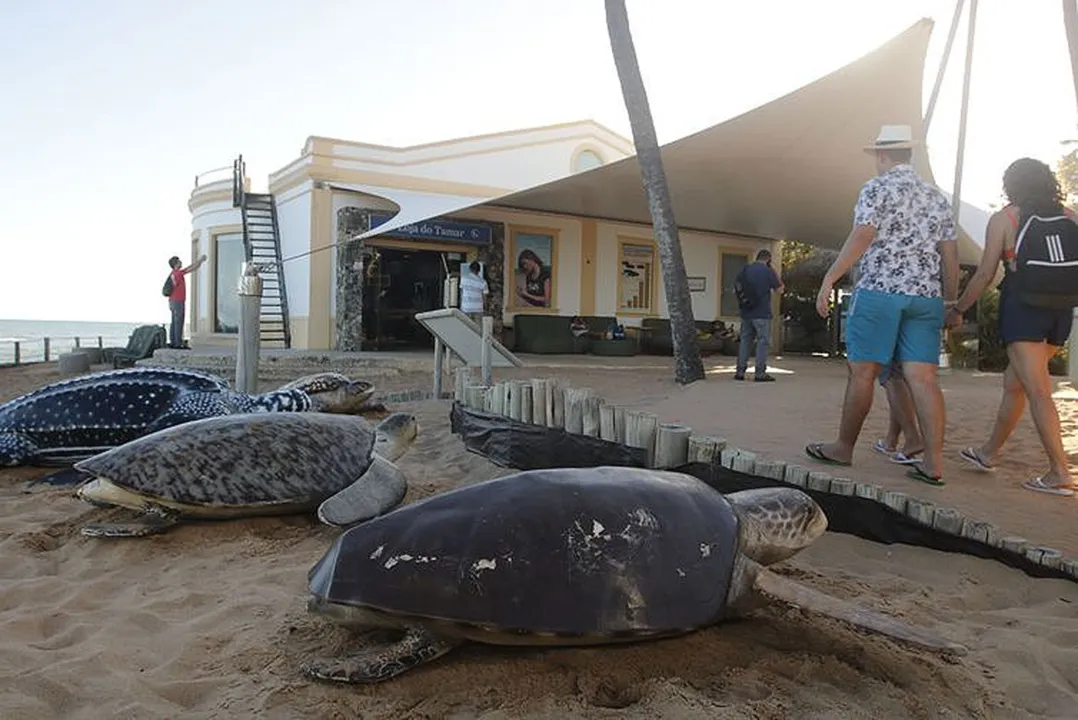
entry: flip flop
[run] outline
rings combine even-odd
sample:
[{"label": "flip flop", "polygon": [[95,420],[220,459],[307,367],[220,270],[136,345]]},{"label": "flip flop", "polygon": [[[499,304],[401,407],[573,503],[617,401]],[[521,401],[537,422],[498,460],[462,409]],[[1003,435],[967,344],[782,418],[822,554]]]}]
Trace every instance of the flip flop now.
[{"label": "flip flop", "polygon": [[968,447],[960,451],[959,455],[963,459],[972,464],[982,471],[991,472],[995,470],[995,466],[988,463],[983,459],[978,451],[972,447]]},{"label": "flip flop", "polygon": [[895,453],[895,449],[888,449],[885,443],[882,439],[877,439],[873,445],[873,449],[877,452],[883,455],[890,457]]},{"label": "flip flop", "polygon": [[934,486],[944,486],[945,482],[941,478],[929,476],[923,469],[919,463],[913,465],[907,473],[908,478]]},{"label": "flip flop", "polygon": [[903,465],[912,465],[921,461],[917,457],[921,452],[914,453],[910,455],[906,455],[901,451],[896,451],[891,459],[892,463]]},{"label": "flip flop", "polygon": [[851,466],[852,462],[846,462],[831,458],[825,455],[822,450],[822,443],[811,443],[805,447],[805,453],[811,458],[824,463],[840,466]]},{"label": "flip flop", "polygon": [[1044,476],[1038,476],[1022,483],[1023,487],[1029,490],[1060,496],[1075,496],[1075,488],[1072,486],[1050,485],[1044,482]]}]

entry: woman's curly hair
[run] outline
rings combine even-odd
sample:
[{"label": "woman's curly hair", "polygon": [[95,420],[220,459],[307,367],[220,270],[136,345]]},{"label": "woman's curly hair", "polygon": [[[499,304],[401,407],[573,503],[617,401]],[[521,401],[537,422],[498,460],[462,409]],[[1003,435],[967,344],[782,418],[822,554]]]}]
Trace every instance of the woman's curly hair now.
[{"label": "woman's curly hair", "polygon": [[1004,190],[1009,202],[1019,207],[1024,214],[1040,214],[1057,213],[1062,211],[1064,197],[1058,180],[1048,165],[1038,160],[1029,157],[1016,160],[1005,171],[1003,177]]}]

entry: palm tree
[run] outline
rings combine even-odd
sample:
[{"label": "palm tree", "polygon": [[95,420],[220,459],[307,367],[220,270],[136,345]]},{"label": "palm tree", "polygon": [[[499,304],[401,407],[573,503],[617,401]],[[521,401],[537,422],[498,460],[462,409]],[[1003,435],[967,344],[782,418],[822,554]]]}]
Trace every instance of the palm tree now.
[{"label": "palm tree", "polygon": [[635,51],[624,0],[606,0],[607,25],[613,54],[631,126],[644,186],[651,213],[670,320],[676,382],[683,385],[705,378],[699,349],[689,287],[673,209],[650,109]]}]

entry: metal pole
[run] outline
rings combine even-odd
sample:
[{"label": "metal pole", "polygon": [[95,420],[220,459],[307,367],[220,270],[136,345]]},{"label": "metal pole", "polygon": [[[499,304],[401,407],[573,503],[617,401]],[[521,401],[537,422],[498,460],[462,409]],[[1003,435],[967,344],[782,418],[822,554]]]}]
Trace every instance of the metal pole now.
[{"label": "metal pole", "polygon": [[235,386],[237,391],[250,394],[257,392],[260,336],[260,311],[262,292],[262,279],[258,274],[257,266],[253,263],[245,262],[238,286],[240,309],[236,363],[236,381]]},{"label": "metal pole", "polygon": [[482,336],[481,359],[482,385],[489,388],[492,384],[492,373],[491,366],[493,331],[493,316],[484,315],[482,318]]},{"label": "metal pole", "polygon": [[963,171],[966,131],[967,127],[970,84],[975,36],[975,25],[978,0],[970,0],[970,10],[963,84],[959,128],[953,198],[956,225],[960,216],[962,175]]},{"label": "metal pole", "polygon": [[[1078,103],[1078,2],[1074,0],[1063,0],[1062,5],[1065,27],[1072,69],[1073,80],[1075,88],[1075,98]],[[1072,382],[1078,385],[1078,309],[1075,309],[1071,333],[1068,346],[1068,373]]]},{"label": "metal pole", "polygon": [[1067,38],[1076,97],[1078,101],[1078,2],[1074,0],[1062,0],[1064,24]]},{"label": "metal pole", "polygon": [[952,48],[965,0],[957,0],[955,9],[935,82],[924,117],[923,125],[925,136],[927,134],[938,98]]}]

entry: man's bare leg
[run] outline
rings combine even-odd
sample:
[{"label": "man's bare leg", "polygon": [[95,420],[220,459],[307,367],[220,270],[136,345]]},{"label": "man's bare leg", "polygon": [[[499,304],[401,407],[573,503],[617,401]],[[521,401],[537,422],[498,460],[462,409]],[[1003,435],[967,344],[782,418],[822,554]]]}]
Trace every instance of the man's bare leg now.
[{"label": "man's bare leg", "polygon": [[938,381],[938,365],[934,363],[912,362],[903,362],[903,374],[912,396],[925,447],[924,458],[921,464],[925,473],[932,477],[938,478],[942,476],[942,456],[945,422],[945,412],[943,396]]},{"label": "man's bare leg", "polygon": [[825,457],[842,462],[851,462],[854,448],[860,434],[864,422],[872,406],[874,394],[874,382],[881,369],[880,364],[869,362],[848,363],[848,377],[840,423],[838,442],[820,445],[820,450]]},{"label": "man's bare leg", "polygon": [[923,451],[925,447],[924,441],[917,423],[915,406],[911,392],[907,383],[900,375],[894,375],[888,381],[885,387],[890,407],[891,425],[897,424],[905,438],[901,451],[908,457],[915,455]]}]

